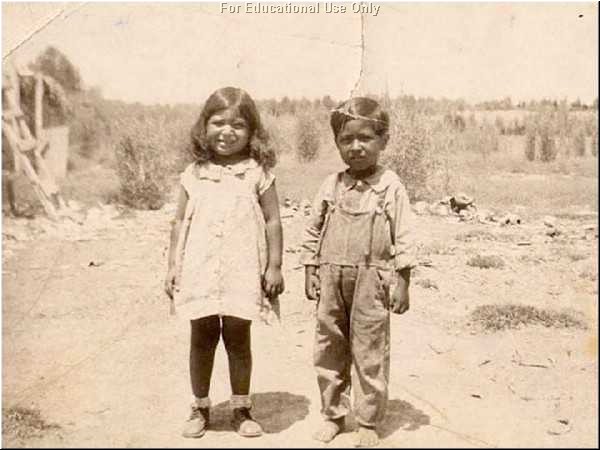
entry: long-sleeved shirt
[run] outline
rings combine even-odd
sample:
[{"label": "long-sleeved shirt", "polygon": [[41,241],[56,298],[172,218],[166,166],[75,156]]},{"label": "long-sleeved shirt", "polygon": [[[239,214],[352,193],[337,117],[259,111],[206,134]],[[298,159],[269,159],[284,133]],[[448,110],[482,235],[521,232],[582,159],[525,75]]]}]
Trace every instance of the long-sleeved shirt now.
[{"label": "long-sleeved shirt", "polygon": [[[377,206],[379,197],[385,190],[385,209],[391,222],[391,229],[394,235],[392,239],[394,260],[393,265],[395,270],[416,267],[416,248],[412,229],[413,223],[413,216],[406,190],[398,177],[393,171],[379,167],[375,173],[364,179],[360,180],[353,177],[346,171],[341,174],[336,173],[329,176],[325,179],[315,197],[309,221],[305,229],[300,262],[304,265],[319,265],[317,250],[322,228],[326,217],[328,203],[342,204],[355,211],[373,211]],[[340,185],[336,188],[338,181]]]}]

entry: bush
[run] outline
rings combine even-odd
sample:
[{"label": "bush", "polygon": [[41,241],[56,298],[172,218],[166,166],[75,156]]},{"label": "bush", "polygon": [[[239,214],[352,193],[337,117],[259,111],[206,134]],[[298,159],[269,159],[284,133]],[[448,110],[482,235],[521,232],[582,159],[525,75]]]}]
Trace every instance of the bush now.
[{"label": "bush", "polygon": [[390,111],[391,126],[390,131],[390,141],[387,149],[383,154],[383,162],[398,174],[405,186],[411,201],[419,200],[428,198],[430,193],[430,181],[435,172],[438,165],[433,154],[433,143],[424,118],[416,114],[409,114],[398,109]]},{"label": "bush", "polygon": [[540,150],[539,154],[541,162],[550,162],[555,160],[557,155],[557,148],[553,136],[548,128],[543,128],[540,132]]},{"label": "bush", "polygon": [[123,203],[138,209],[159,209],[164,205],[169,189],[168,182],[169,176],[181,170],[186,155],[184,149],[188,140],[186,130],[178,130],[179,123],[167,122],[164,117],[147,115],[141,119],[132,118],[114,123],[116,145],[115,149],[117,164],[117,172],[120,182],[120,199]]},{"label": "bush", "polygon": [[526,135],[525,152],[525,156],[528,161],[534,161],[536,156],[536,135],[534,130],[528,128]]},{"label": "bush", "polygon": [[321,142],[320,141],[320,128],[318,123],[311,114],[302,113],[297,116],[297,141],[296,150],[298,159],[302,162],[307,162],[315,160],[318,156]]},{"label": "bush", "polygon": [[599,131],[595,130],[592,132],[591,139],[591,154],[595,157],[597,157],[598,151],[598,132]]},{"label": "bush", "polygon": [[573,144],[574,154],[579,157],[583,157],[585,155],[586,147],[586,137],[584,129],[578,129],[573,138]]},{"label": "bush", "polygon": [[537,308],[533,306],[517,304],[508,304],[502,305],[494,304],[477,306],[470,315],[472,324],[486,331],[497,331],[507,329],[514,329],[529,325],[542,325],[546,327],[561,328],[575,328],[586,329],[587,325],[580,312],[567,309],[560,312]]},{"label": "bush", "polygon": [[493,268],[500,269],[504,267],[504,262],[501,257],[494,255],[476,255],[467,260],[467,265],[478,268],[482,269],[486,269]]}]

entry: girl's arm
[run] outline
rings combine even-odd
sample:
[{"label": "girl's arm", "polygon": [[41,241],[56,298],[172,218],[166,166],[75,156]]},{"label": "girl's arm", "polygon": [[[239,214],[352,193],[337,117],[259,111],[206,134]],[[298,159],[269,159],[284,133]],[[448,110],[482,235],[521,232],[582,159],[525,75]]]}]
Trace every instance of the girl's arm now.
[{"label": "girl's arm", "polygon": [[265,274],[263,287],[268,296],[272,297],[276,296],[282,292],[284,287],[283,280],[281,273],[283,240],[278,198],[274,180],[269,188],[260,196],[259,202],[263,212],[265,221],[268,257],[267,268]]},{"label": "girl's arm", "polygon": [[177,254],[179,238],[182,226],[188,199],[188,194],[182,186],[178,196],[176,215],[172,223],[170,238],[170,244],[168,256],[168,268],[167,277],[165,281],[165,290],[171,299],[173,295],[173,290],[176,283],[177,267],[178,259],[179,255]]}]

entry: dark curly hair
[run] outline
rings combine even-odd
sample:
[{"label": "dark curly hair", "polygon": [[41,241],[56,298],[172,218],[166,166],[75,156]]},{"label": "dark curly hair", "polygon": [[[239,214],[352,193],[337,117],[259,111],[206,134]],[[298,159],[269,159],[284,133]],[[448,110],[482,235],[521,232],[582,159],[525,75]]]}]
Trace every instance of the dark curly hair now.
[{"label": "dark curly hair", "polygon": [[241,89],[234,87],[224,87],[215,91],[206,101],[198,119],[192,128],[191,135],[192,152],[197,162],[204,162],[213,159],[214,155],[206,140],[206,125],[211,116],[220,111],[234,107],[238,114],[248,122],[250,136],[248,147],[248,155],[264,168],[272,168],[276,162],[275,152],[269,144],[269,137],[262,125],[257,107],[248,93]]},{"label": "dark curly hair", "polygon": [[355,97],[339,104],[340,105],[331,112],[330,124],[336,140],[338,135],[348,121],[357,119],[371,121],[373,125],[374,130],[377,135],[382,136],[388,134],[389,128],[389,116],[387,112],[383,110],[377,101],[366,97]]}]

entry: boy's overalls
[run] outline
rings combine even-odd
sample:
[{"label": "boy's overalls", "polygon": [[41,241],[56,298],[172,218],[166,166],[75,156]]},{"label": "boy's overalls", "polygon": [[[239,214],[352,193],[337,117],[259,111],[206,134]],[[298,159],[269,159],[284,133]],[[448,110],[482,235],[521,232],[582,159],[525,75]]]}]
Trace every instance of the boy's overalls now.
[{"label": "boy's overalls", "polygon": [[[385,190],[378,194],[378,204],[376,208],[362,212],[353,212],[343,207],[338,194],[334,194],[335,202],[329,202],[317,250],[320,262],[320,296],[317,308],[317,324],[314,357],[322,403],[322,412],[329,420],[347,415],[348,409],[342,400],[342,394],[349,395],[353,366],[354,413],[359,424],[373,427],[382,419],[388,398],[390,313],[389,285],[390,263],[393,259],[390,218],[385,210]],[[335,188],[338,192],[340,183],[339,178]]]}]

